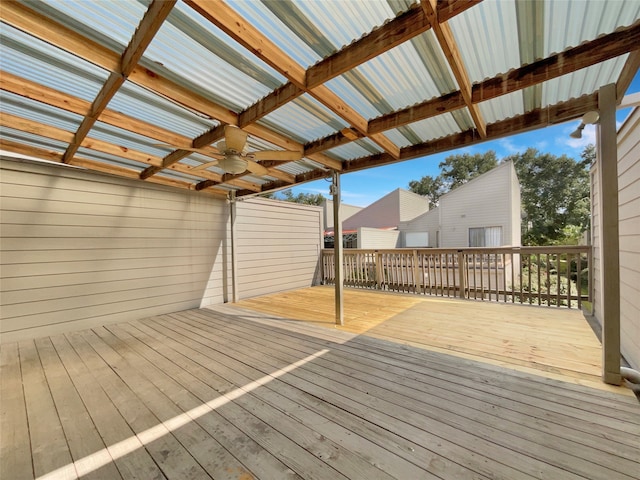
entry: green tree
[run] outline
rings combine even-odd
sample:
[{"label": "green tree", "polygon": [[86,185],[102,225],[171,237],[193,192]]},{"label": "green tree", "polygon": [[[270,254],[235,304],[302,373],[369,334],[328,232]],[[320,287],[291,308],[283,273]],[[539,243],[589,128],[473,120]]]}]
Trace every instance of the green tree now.
[{"label": "green tree", "polygon": [[276,193],[267,193],[262,195],[263,197],[295,203],[320,206],[325,200],[325,197],[321,193],[315,194],[309,193],[305,193],[301,192],[295,195],[291,189],[287,189],[283,191]]},{"label": "green tree", "polygon": [[432,208],[438,205],[439,197],[445,193],[445,189],[441,177],[424,176],[419,180],[413,180],[408,183],[409,190],[420,195],[428,198],[429,202],[429,208]]},{"label": "green tree", "polygon": [[444,161],[439,164],[441,171],[441,177],[443,184],[447,186],[449,191],[457,187],[466,183],[472,179],[494,168],[498,165],[498,160],[496,154],[492,149],[482,154],[460,154],[448,156]]},{"label": "green tree", "polygon": [[441,174],[435,177],[429,176],[425,176],[418,180],[413,180],[408,183],[409,190],[420,195],[427,197],[430,203],[430,208],[437,206],[440,197],[449,191],[490,170],[499,164],[495,152],[491,150],[481,154],[460,154],[448,156],[444,161],[438,165],[441,170]]},{"label": "green tree", "polygon": [[521,198],[524,214],[522,244],[539,245],[576,242],[576,232],[581,232],[589,228],[590,212],[589,166],[592,160],[593,147],[589,146],[583,152],[581,161],[577,161],[565,155],[559,156],[539,152],[531,147],[523,153],[510,156],[505,159],[513,161],[521,186]]}]

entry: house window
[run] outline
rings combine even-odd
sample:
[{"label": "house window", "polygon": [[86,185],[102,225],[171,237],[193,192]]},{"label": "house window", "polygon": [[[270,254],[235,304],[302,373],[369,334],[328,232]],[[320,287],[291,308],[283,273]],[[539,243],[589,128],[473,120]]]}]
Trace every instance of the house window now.
[{"label": "house window", "polygon": [[502,226],[497,226],[495,227],[491,227],[469,228],[469,247],[497,247],[502,245]]}]

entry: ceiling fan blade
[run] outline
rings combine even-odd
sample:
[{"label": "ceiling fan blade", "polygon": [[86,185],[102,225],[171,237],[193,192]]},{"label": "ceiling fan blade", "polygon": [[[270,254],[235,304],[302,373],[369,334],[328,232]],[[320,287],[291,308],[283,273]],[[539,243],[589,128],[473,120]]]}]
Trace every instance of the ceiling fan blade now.
[{"label": "ceiling fan blade", "polygon": [[294,161],[302,159],[302,152],[294,151],[257,151],[250,154],[254,159],[259,161],[262,160],[289,161]]},{"label": "ceiling fan blade", "polygon": [[224,132],[225,136],[225,140],[226,148],[234,150],[239,153],[242,152],[246,144],[248,134],[241,129],[235,126],[227,125]]},{"label": "ceiling fan blade", "polygon": [[192,168],[191,167],[191,171],[198,171],[203,170],[211,166],[217,165],[219,162],[218,160],[214,160],[214,161],[204,163],[199,165]]},{"label": "ceiling fan blade", "polygon": [[263,176],[269,174],[269,173],[268,169],[261,165],[251,160],[247,159],[247,170],[248,170],[252,173]]}]

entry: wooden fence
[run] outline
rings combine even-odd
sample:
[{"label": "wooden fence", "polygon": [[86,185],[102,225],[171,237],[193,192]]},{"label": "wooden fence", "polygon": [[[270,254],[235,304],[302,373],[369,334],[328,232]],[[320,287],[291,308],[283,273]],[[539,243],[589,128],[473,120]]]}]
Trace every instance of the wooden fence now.
[{"label": "wooden fence", "polygon": [[[382,250],[344,249],[344,285],[351,287],[502,302],[582,308],[582,301],[591,301],[591,248],[587,246],[467,248],[459,249],[400,249]],[[325,249],[322,253],[323,284],[335,284],[334,249]]]}]

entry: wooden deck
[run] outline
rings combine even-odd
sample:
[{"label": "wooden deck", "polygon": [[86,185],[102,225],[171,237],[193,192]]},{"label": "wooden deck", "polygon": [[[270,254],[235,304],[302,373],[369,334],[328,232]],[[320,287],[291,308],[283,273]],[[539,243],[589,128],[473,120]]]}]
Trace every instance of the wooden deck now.
[{"label": "wooden deck", "polygon": [[183,312],[2,346],[0,478],[15,480],[24,478],[259,479],[505,479],[638,479],[640,406],[635,398],[385,340],[263,314],[230,305]]},{"label": "wooden deck", "polygon": [[264,313],[296,320],[301,320],[338,330],[380,338],[437,352],[446,353],[562,380],[632,396],[632,391],[625,387],[613,387],[602,382],[601,377],[602,352],[600,343],[581,312],[574,309],[532,306],[420,296],[411,294],[392,294],[368,290],[344,289],[345,326],[335,326],[334,287],[312,287],[239,301],[239,306]]}]

